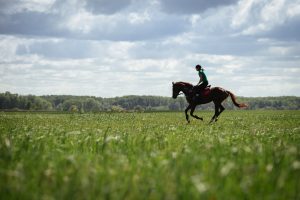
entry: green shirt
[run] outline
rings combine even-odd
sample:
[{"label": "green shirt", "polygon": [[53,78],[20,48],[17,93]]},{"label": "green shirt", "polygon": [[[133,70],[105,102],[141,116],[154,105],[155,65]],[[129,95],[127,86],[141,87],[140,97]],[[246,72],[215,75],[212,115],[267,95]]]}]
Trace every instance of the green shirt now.
[{"label": "green shirt", "polygon": [[199,77],[201,78],[202,76],[202,82],[208,82],[207,78],[204,72],[204,70],[199,70]]}]

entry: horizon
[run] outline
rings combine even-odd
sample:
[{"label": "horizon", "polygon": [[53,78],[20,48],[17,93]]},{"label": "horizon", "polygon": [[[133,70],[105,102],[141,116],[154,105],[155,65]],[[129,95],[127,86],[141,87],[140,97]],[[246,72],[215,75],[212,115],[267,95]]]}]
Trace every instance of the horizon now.
[{"label": "horizon", "polygon": [[204,68],[210,85],[232,91],[236,96],[249,97],[261,97],[300,96],[300,25],[300,2],[291,0],[233,0],[217,1],[191,0],[187,1],[173,0],[151,0],[147,1],[137,0],[74,0],[70,1],[46,0],[8,1],[0,0],[0,60],[0,93],[9,92],[24,95],[32,94],[37,96],[54,95],[91,96],[106,98],[111,98],[134,95],[171,97],[172,81],[183,81],[195,84],[200,80],[194,66],[200,63]]},{"label": "horizon", "polygon": [[[132,94],[119,96],[103,97],[101,96],[89,95],[80,95],[62,94],[43,94],[39,95],[31,94],[25,94],[13,93],[9,91],[4,91],[6,92],[0,92],[0,94],[4,94],[7,92],[9,92],[11,94],[16,94],[20,96],[28,96],[30,95],[39,97],[48,96],[66,96],[83,97],[87,97],[104,98],[102,99],[111,98],[120,98],[133,96],[140,97],[144,97],[142,96],[149,97],[159,97],[168,98],[172,98],[172,96],[168,96],[152,95],[136,95]],[[279,96],[240,96],[236,95],[237,97],[242,98],[276,98],[293,97],[300,98],[300,96],[291,95]],[[184,97],[184,95],[179,95],[178,98],[181,97],[185,98]]]}]

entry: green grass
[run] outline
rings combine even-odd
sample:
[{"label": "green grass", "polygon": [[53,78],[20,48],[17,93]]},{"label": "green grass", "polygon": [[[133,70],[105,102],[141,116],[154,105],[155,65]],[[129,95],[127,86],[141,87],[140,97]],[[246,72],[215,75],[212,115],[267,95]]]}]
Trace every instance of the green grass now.
[{"label": "green grass", "polygon": [[225,111],[216,124],[208,125],[213,112],[197,112],[198,116],[204,116],[204,122],[193,119],[188,126],[185,121],[184,113],[111,113],[89,114],[0,113],[0,199],[300,199],[300,111]]}]

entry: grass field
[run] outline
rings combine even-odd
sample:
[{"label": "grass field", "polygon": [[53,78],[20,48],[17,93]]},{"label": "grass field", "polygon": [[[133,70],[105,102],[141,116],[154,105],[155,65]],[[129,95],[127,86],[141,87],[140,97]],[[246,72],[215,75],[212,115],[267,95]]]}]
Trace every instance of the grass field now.
[{"label": "grass field", "polygon": [[115,113],[81,114],[13,113],[0,113],[0,199],[160,199],[296,199],[300,199],[300,111],[225,111],[216,124],[208,125],[213,112],[197,112],[198,116],[203,116],[206,121],[202,122],[193,119],[188,126],[185,121],[184,113]]}]

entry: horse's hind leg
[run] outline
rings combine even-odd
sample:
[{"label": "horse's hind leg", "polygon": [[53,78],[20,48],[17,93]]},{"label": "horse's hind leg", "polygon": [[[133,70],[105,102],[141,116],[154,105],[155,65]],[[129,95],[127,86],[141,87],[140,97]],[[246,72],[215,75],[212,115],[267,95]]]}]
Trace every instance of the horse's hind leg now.
[{"label": "horse's hind leg", "polygon": [[190,122],[188,112],[189,109],[191,109],[191,105],[188,105],[188,106],[185,110],[186,119],[189,124]]},{"label": "horse's hind leg", "polygon": [[225,109],[223,105],[222,104],[222,103],[229,95],[225,90],[221,89],[221,90],[219,89],[217,94],[215,94],[219,97],[217,99],[216,97],[213,101],[215,105],[215,114],[212,118],[210,122],[210,123],[214,121],[217,121],[219,116]]},{"label": "horse's hind leg", "polygon": [[217,117],[219,112],[218,109],[219,111],[219,105],[215,103],[215,113],[211,119],[210,123],[211,123],[216,120]]},{"label": "horse's hind leg", "polygon": [[203,118],[199,117],[198,116],[193,114],[195,110],[196,106],[192,106],[190,114],[191,114],[191,116],[195,118],[203,121]]},{"label": "horse's hind leg", "polygon": [[214,101],[215,105],[217,105],[219,109],[219,110],[215,118],[215,121],[217,121],[219,116],[220,116],[220,115],[225,109],[223,105],[222,106],[222,102],[229,96],[227,93],[223,93],[222,99],[221,97],[219,100]]},{"label": "horse's hind leg", "polygon": [[219,107],[219,111],[216,117],[215,116],[215,121],[217,121],[219,116],[220,116],[220,114],[226,109],[224,107],[220,102]]}]

